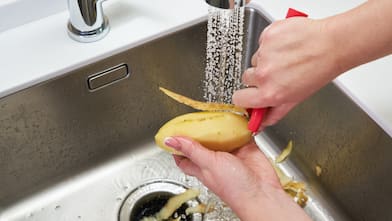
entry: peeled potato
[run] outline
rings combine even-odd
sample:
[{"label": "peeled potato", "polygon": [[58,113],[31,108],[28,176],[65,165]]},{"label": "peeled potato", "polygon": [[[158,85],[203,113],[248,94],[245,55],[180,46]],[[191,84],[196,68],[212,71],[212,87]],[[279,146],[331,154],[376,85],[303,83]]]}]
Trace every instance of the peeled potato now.
[{"label": "peeled potato", "polygon": [[229,112],[213,112],[205,111],[203,112],[197,112],[181,115],[169,121],[161,127],[155,137],[156,144],[160,147],[172,153],[180,154],[164,144],[164,138],[172,136],[183,136],[191,138],[209,149],[217,151],[225,151],[230,152],[244,145],[250,141],[251,137],[251,132],[247,128],[248,123],[247,118],[241,115]]}]

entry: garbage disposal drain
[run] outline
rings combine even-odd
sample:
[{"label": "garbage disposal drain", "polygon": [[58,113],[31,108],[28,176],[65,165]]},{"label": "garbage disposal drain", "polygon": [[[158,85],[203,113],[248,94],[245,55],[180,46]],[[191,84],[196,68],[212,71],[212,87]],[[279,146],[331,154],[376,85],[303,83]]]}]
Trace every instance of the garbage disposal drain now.
[{"label": "garbage disposal drain", "polygon": [[[120,209],[119,217],[119,221],[140,221],[144,217],[151,216],[160,211],[160,210],[166,203],[171,196],[182,193],[188,188],[181,184],[174,181],[168,180],[155,180],[144,184],[134,189],[128,196],[124,202]],[[196,198],[184,204],[178,209],[176,211],[177,214],[185,214],[185,211],[188,207],[195,206],[200,203]],[[202,221],[202,214],[193,214],[188,216],[182,215],[180,221]]]}]

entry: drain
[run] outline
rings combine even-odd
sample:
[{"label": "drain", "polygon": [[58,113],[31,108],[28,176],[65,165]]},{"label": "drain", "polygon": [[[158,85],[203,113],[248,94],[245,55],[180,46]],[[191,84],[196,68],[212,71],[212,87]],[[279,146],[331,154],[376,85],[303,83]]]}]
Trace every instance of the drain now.
[{"label": "drain", "polygon": [[[169,180],[156,180],[144,184],[138,187],[131,192],[124,202],[120,209],[119,217],[119,221],[140,221],[144,217],[153,215],[159,211],[166,203],[171,196],[182,193],[187,189],[187,187],[179,183]],[[199,204],[198,200],[194,199],[189,201],[181,206],[175,213],[179,214],[185,214],[185,210],[189,207]],[[188,216],[182,215],[180,221],[202,221],[202,214],[193,214]]]}]

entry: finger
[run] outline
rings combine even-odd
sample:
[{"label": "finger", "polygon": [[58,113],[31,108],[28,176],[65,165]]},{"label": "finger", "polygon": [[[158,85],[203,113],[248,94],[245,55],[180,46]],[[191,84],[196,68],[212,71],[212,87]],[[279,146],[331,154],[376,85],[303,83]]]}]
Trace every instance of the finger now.
[{"label": "finger", "polygon": [[283,118],[287,113],[297,105],[297,103],[286,103],[275,107],[271,107],[268,111],[264,120],[262,123],[262,128],[264,125],[264,127],[273,125]]},{"label": "finger", "polygon": [[242,83],[245,85],[250,86],[250,87],[258,85],[256,83],[256,78],[255,74],[256,69],[252,67],[253,68],[249,68],[246,70],[245,71],[242,76]]},{"label": "finger", "polygon": [[210,167],[209,166],[212,158],[214,154],[214,152],[207,149],[198,143],[194,141],[184,137],[177,136],[175,137],[169,137],[165,139],[165,145],[171,147],[180,152],[191,161],[201,169]]},{"label": "finger", "polygon": [[270,106],[273,106],[271,100],[264,96],[261,92],[259,88],[251,87],[252,88],[247,88],[235,91],[232,98],[233,103],[238,106],[246,108],[262,108]]},{"label": "finger", "polygon": [[[259,42],[258,40],[259,45],[263,45],[262,44],[265,39],[267,35],[270,35],[270,31],[271,27],[273,24],[273,23],[264,28],[261,34],[260,33]],[[274,23],[276,23],[275,21]]]},{"label": "finger", "polygon": [[194,176],[199,178],[201,175],[201,171],[199,167],[190,160],[188,158],[181,156],[177,155],[173,155],[173,157],[177,166],[186,174],[191,175],[189,176]]},{"label": "finger", "polygon": [[251,64],[253,67],[257,66],[258,63],[259,53],[257,50],[253,55],[251,59]]}]

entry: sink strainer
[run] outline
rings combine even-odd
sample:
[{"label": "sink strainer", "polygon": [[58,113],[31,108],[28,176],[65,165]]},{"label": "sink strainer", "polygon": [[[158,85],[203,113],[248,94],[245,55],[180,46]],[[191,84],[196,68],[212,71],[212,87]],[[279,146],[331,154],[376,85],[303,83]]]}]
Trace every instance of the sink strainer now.
[{"label": "sink strainer", "polygon": [[[147,216],[151,216],[158,212],[164,206],[168,199],[174,195],[182,193],[188,188],[180,183],[168,180],[156,180],[144,184],[136,188],[128,195],[120,209],[119,216],[119,221],[140,221],[143,217]],[[179,214],[184,214],[187,207],[195,206],[201,202],[195,199],[189,201],[181,206],[176,212]],[[202,214],[193,214],[182,218],[179,220],[184,221],[202,221]]]}]

